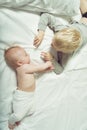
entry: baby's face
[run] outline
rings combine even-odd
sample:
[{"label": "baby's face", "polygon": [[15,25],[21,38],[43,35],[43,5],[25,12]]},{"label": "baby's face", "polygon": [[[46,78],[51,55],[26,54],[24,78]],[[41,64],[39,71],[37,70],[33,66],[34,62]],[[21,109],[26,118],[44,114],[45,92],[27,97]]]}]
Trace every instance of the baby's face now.
[{"label": "baby's face", "polygon": [[30,59],[29,54],[27,54],[25,50],[23,48],[19,50],[21,51],[18,52],[18,59],[21,63],[22,61],[22,64],[29,64],[30,63]]}]

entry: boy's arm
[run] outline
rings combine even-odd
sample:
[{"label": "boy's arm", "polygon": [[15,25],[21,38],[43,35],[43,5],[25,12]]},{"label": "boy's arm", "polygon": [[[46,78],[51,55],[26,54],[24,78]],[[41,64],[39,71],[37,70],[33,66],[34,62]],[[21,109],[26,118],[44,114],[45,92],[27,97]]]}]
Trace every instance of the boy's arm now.
[{"label": "boy's arm", "polygon": [[34,40],[34,44],[32,44],[36,47],[38,47],[41,43],[43,39],[44,35],[45,32],[41,30],[39,30],[37,35],[35,36]]},{"label": "boy's arm", "polygon": [[50,14],[46,13],[43,13],[40,18],[40,20],[38,26],[38,30],[41,30],[45,32],[46,29],[49,23],[50,18],[49,20]]},{"label": "boy's arm", "polygon": [[35,36],[34,41],[34,46],[37,47],[39,46],[43,39],[45,31],[48,25],[49,26],[50,26],[52,21],[51,18],[52,20],[51,16],[52,17],[51,15],[47,13],[43,13],[40,18],[40,20],[38,26],[38,34]]},{"label": "boy's arm", "polygon": [[56,20],[55,16],[52,15],[48,13],[43,13],[41,16],[38,26],[38,30],[40,30],[45,31],[47,26],[49,26],[53,31],[56,25]]},{"label": "boy's arm", "polygon": [[57,74],[61,74],[62,73],[64,69],[56,60],[57,59],[52,59],[52,61],[54,68],[54,72]]},{"label": "boy's arm", "polygon": [[41,55],[43,59],[43,60],[47,61],[51,61],[54,67],[54,72],[57,74],[59,74],[63,72],[63,68],[56,60],[49,52],[42,52]]}]

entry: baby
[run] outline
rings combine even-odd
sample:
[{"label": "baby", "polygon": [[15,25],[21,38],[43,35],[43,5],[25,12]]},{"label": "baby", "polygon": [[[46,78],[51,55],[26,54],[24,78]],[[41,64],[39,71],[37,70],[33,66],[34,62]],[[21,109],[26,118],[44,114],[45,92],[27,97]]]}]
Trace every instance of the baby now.
[{"label": "baby", "polygon": [[31,62],[29,54],[27,54],[25,50],[22,47],[18,46],[13,46],[6,50],[4,55],[5,57],[6,62],[8,65],[9,66],[16,72],[17,80],[17,88],[14,93],[13,102],[13,112],[9,118],[8,125],[10,129],[14,129],[14,128],[18,123],[19,122],[27,115],[29,115],[33,114],[35,110],[34,105],[35,104],[34,101],[35,82],[34,73],[39,72],[43,72],[49,70],[53,70],[53,66],[51,62],[49,61],[46,62],[41,64],[34,64]]}]

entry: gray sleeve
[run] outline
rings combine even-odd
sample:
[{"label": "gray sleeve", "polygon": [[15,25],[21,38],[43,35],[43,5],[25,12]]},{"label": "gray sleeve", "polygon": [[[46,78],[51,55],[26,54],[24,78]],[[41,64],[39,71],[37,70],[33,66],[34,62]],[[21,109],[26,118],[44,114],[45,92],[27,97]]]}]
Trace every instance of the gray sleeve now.
[{"label": "gray sleeve", "polygon": [[55,17],[50,14],[46,13],[43,13],[40,18],[39,24],[38,25],[38,29],[41,30],[45,31],[48,25],[53,31],[53,29],[55,25]]},{"label": "gray sleeve", "polygon": [[64,68],[54,59],[52,61],[54,68],[54,72],[57,74],[61,74],[63,72]]}]

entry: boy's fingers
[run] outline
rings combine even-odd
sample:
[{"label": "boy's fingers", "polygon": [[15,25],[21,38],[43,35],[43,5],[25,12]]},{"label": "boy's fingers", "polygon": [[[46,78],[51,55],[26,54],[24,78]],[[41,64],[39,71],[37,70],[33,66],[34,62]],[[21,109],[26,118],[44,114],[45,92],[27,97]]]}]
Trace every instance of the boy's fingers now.
[{"label": "boy's fingers", "polygon": [[34,43],[39,41],[39,39],[36,39],[35,38]]},{"label": "boy's fingers", "polygon": [[38,44],[38,40],[33,42],[35,43],[32,45],[34,45]]},{"label": "boy's fingers", "polygon": [[37,47],[41,44],[40,43],[40,42],[37,43],[33,45],[36,47]]},{"label": "boy's fingers", "polygon": [[36,35],[34,39],[38,39],[38,35],[37,37]]}]

